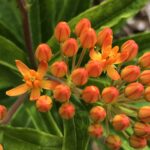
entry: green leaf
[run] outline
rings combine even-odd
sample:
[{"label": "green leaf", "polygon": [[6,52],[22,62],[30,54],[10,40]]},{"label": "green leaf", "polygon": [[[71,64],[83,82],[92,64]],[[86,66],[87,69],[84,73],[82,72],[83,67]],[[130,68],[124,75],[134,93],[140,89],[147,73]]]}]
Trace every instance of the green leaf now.
[{"label": "green leaf", "polygon": [[121,46],[124,42],[130,39],[132,39],[136,41],[138,43],[139,47],[139,55],[143,54],[145,51],[150,50],[150,41],[149,43],[150,39],[150,32],[146,32],[137,34],[124,38],[120,39],[121,40],[116,40],[113,44],[113,45],[117,45]]},{"label": "green leaf", "polygon": [[0,128],[1,133],[2,131],[3,133],[3,137],[0,142],[3,144],[4,148],[4,149],[8,150],[12,150],[12,146],[15,150],[51,150],[61,150],[62,144],[62,138],[49,134],[35,130],[36,129],[24,128],[17,128],[5,126],[6,127],[2,126]]}]

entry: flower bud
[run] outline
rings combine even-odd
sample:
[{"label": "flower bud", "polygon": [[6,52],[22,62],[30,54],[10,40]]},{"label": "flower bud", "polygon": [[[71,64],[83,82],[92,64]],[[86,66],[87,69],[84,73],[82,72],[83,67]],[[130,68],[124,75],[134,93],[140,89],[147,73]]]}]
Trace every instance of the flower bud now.
[{"label": "flower bud", "polygon": [[66,120],[73,118],[75,114],[75,108],[73,104],[69,103],[64,103],[64,105],[63,103],[59,109],[59,112],[60,116],[64,119],[68,119]]},{"label": "flower bud", "polygon": [[3,147],[1,143],[0,146],[0,150],[3,150]]},{"label": "flower bud", "polygon": [[138,47],[137,43],[133,40],[129,40],[127,41],[122,45],[121,50],[123,52],[127,52],[128,54],[128,56],[126,60],[127,61],[131,60],[136,57],[136,56],[138,52]]},{"label": "flower bud", "polygon": [[129,127],[130,123],[130,120],[128,116],[127,118],[127,116],[123,114],[118,114],[120,115],[115,115],[115,116],[112,121],[112,124],[115,130],[120,131],[124,130]]},{"label": "flower bud", "polygon": [[119,91],[114,87],[107,87],[103,89],[102,94],[103,101],[106,103],[112,103],[116,101],[119,95]]},{"label": "flower bud", "polygon": [[106,145],[107,145],[109,149],[114,150],[119,150],[120,148],[122,143],[120,137],[116,135],[109,135],[106,139]]},{"label": "flower bud", "polygon": [[71,77],[72,80],[75,85],[84,85],[88,80],[88,73],[86,69],[84,68],[79,68],[77,69],[76,69],[72,72]]},{"label": "flower bud", "polygon": [[141,83],[145,85],[150,85],[150,70],[146,70],[142,72],[139,78]]},{"label": "flower bud", "polygon": [[52,101],[50,97],[46,95],[42,95],[44,96],[40,96],[36,102],[36,106],[39,111],[41,112],[45,112],[49,111],[52,107]]},{"label": "flower bud", "polygon": [[144,89],[143,85],[137,82],[136,82],[129,84],[125,89],[124,93],[127,98],[135,100],[133,99],[137,99],[141,97],[144,91]]},{"label": "flower bud", "polygon": [[56,27],[54,33],[55,37],[59,42],[63,42],[69,38],[71,30],[70,32],[70,28],[66,22],[59,22]]},{"label": "flower bud", "polygon": [[7,108],[5,106],[1,105],[0,106],[0,120],[1,120],[6,116],[7,112]]},{"label": "flower bud", "polygon": [[96,138],[100,138],[101,137],[103,133],[103,129],[102,125],[98,124],[93,124],[88,127],[88,131],[89,135]]},{"label": "flower bud", "polygon": [[78,46],[77,41],[73,38],[69,38],[69,39],[65,41],[62,47],[62,51],[64,55],[68,57],[72,57],[72,56],[76,55],[76,54],[78,50]]},{"label": "flower bud", "polygon": [[[98,33],[97,42],[99,45],[100,46],[102,46],[105,40],[106,42],[106,39],[111,38],[112,38],[113,34],[112,30],[109,28],[107,27],[103,29],[103,30]],[[110,43],[107,45],[111,45],[113,43]]]},{"label": "flower bud", "polygon": [[145,137],[146,137],[150,135],[150,125],[145,123],[140,122],[136,122],[134,125],[133,131],[134,129],[134,133],[136,136]]},{"label": "flower bud", "polygon": [[132,82],[136,80],[137,80],[138,76],[139,78],[140,72],[140,68],[137,66],[132,65],[125,67],[121,72],[121,78],[127,82]]},{"label": "flower bud", "polygon": [[91,77],[97,77],[101,75],[103,69],[103,65],[98,61],[96,60],[92,60],[88,62],[86,66],[86,70],[88,71],[88,75]]},{"label": "flower bud", "polygon": [[51,66],[50,69],[50,71],[52,74],[53,75],[57,77],[62,77],[66,75],[67,73],[68,67],[67,69],[67,64],[65,62],[61,61],[56,61],[58,62],[54,62]]},{"label": "flower bud", "polygon": [[140,108],[138,114],[138,116],[141,121],[149,123],[150,121],[150,106],[144,106]]},{"label": "flower bud", "polygon": [[139,63],[141,67],[146,68],[150,68],[150,52],[147,52],[143,54],[139,59]]},{"label": "flower bud", "polygon": [[35,54],[36,59],[38,59],[38,61],[44,61],[48,62],[51,58],[52,57],[52,53],[51,49],[48,45],[43,43],[44,44],[40,44],[37,48]]},{"label": "flower bud", "polygon": [[90,28],[89,28],[85,30],[83,30],[85,31],[81,34],[80,39],[81,44],[83,48],[88,48],[89,49],[94,47],[97,41],[96,33],[94,29]]},{"label": "flower bud", "polygon": [[144,92],[144,97],[146,100],[150,102],[150,86],[146,88]]},{"label": "flower bud", "polygon": [[90,115],[91,119],[95,122],[102,121],[104,120],[106,116],[106,112],[104,108],[100,106],[97,106],[93,107],[90,111]]},{"label": "flower bud", "polygon": [[80,20],[75,27],[75,33],[79,38],[80,36],[83,31],[84,30],[91,27],[91,22],[86,18],[84,18]]},{"label": "flower bud", "polygon": [[147,144],[147,140],[145,138],[136,136],[137,135],[132,135],[131,137],[130,135],[129,142],[131,147],[136,148],[144,148]]},{"label": "flower bud", "polygon": [[54,97],[56,100],[57,101],[61,102],[65,102],[69,100],[71,95],[71,92],[69,87],[65,85],[61,84],[57,86],[56,87],[54,90]]},{"label": "flower bud", "polygon": [[93,103],[99,100],[100,98],[100,94],[99,89],[95,86],[88,86],[83,90],[82,95],[82,99],[87,103]]}]

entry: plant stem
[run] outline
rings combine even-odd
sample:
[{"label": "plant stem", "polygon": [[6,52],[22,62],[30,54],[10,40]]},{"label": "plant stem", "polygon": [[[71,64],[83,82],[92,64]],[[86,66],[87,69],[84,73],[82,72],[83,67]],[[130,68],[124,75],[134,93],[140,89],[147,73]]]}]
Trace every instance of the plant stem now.
[{"label": "plant stem", "polygon": [[32,38],[30,28],[28,16],[27,4],[26,0],[18,0],[18,4],[20,9],[20,11],[22,15],[22,19],[23,29],[25,42],[27,50],[29,57],[30,62],[32,66],[30,66],[34,69],[35,69],[37,68],[34,56],[34,54],[32,46]]},{"label": "plant stem", "polygon": [[4,124],[4,125],[9,123],[11,120],[13,116],[18,109],[25,100],[25,98],[26,94],[24,94],[20,96],[17,100],[11,107],[8,112],[6,116],[0,123],[0,124]]}]

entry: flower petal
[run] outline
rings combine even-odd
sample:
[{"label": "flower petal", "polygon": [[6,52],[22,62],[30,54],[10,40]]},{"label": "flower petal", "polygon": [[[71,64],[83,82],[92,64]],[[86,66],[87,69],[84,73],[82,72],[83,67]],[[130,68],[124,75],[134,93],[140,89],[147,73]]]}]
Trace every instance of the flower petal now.
[{"label": "flower petal", "polygon": [[41,61],[38,67],[38,71],[37,72],[39,73],[39,77],[42,78],[43,78],[44,74],[45,75],[48,68],[48,66],[47,62],[43,61]]},{"label": "flower petal", "polygon": [[100,61],[101,59],[101,53],[97,52],[93,49],[91,50],[90,51],[89,55],[92,60],[95,60]]},{"label": "flower petal", "polygon": [[50,80],[43,80],[41,84],[41,88],[49,90],[54,90],[56,86],[60,84],[60,83]]},{"label": "flower petal", "polygon": [[128,57],[128,53],[125,51],[117,54],[117,59],[115,63],[113,64],[119,64],[125,61]]},{"label": "flower petal", "polygon": [[37,100],[40,96],[40,88],[33,88],[31,91],[30,100]]},{"label": "flower petal", "polygon": [[6,95],[11,96],[17,96],[23,94],[29,90],[30,89],[26,84],[22,84],[10,90],[6,91]]},{"label": "flower petal", "polygon": [[114,80],[119,80],[120,79],[120,75],[119,74],[115,69],[113,65],[111,65],[107,67],[107,73],[110,78]]},{"label": "flower petal", "polygon": [[21,61],[19,60],[14,61],[16,62],[16,65],[18,69],[23,76],[29,74],[30,69]]}]

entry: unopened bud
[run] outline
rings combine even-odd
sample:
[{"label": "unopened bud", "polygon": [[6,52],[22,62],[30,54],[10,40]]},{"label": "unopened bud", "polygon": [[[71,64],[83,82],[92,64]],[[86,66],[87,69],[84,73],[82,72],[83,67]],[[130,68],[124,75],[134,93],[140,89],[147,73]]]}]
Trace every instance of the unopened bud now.
[{"label": "unopened bud", "polygon": [[77,68],[79,69],[75,69],[72,73],[71,76],[72,80],[75,85],[84,85],[88,80],[88,73],[86,69],[84,68]]},{"label": "unopened bud", "polygon": [[93,107],[90,111],[90,115],[91,119],[95,122],[102,121],[104,120],[106,116],[106,112],[104,108],[100,106],[97,106]]},{"label": "unopened bud", "polygon": [[52,56],[52,52],[50,47],[46,44],[40,44],[37,48],[35,53],[35,57],[39,60],[37,61],[44,61],[48,62],[51,58]]},{"label": "unopened bud", "polygon": [[78,50],[78,46],[77,41],[73,38],[69,38],[69,39],[65,41],[62,47],[62,51],[64,55],[68,57],[72,57],[72,56],[76,55],[76,54]]},{"label": "unopened bud", "polygon": [[133,131],[134,129],[134,133],[136,136],[145,137],[146,137],[150,135],[150,125],[145,123],[140,122],[136,122],[134,125]]},{"label": "unopened bud", "polygon": [[130,135],[129,142],[131,147],[136,148],[143,148],[147,145],[147,141],[146,138],[135,136],[137,135],[132,135],[131,137]]},{"label": "unopened bud", "polygon": [[140,108],[138,114],[139,119],[144,122],[149,123],[150,121],[150,106],[144,106]]},{"label": "unopened bud", "polygon": [[59,42],[63,42],[69,38],[71,30],[70,32],[70,28],[66,22],[59,22],[56,27],[54,33],[55,37]]},{"label": "unopened bud", "polygon": [[87,103],[93,103],[99,100],[100,98],[100,94],[99,89],[95,86],[88,86],[83,90],[82,95],[82,99]]},{"label": "unopened bud", "polygon": [[101,75],[103,69],[103,65],[98,61],[96,60],[92,60],[88,62],[86,66],[86,70],[88,71],[88,75],[91,77],[97,77]]},{"label": "unopened bud", "polygon": [[121,72],[121,78],[127,82],[132,82],[137,80],[140,74],[140,68],[137,66],[132,65],[125,67]]},{"label": "unopened bud", "polygon": [[0,150],[3,150],[3,147],[1,143],[0,146]]},{"label": "unopened bud", "polygon": [[75,33],[79,38],[81,34],[85,29],[92,27],[91,26],[91,22],[86,18],[84,18],[80,20],[75,27]]},{"label": "unopened bud", "polygon": [[114,87],[107,87],[103,89],[102,94],[103,101],[106,103],[112,103],[116,101],[119,95],[119,91]]},{"label": "unopened bud", "polygon": [[83,30],[85,31],[81,34],[80,39],[81,44],[83,48],[88,48],[89,49],[94,47],[97,41],[96,33],[94,29],[90,28],[89,28],[85,30]]},{"label": "unopened bud", "polygon": [[98,33],[97,42],[99,45],[100,46],[101,46],[105,43],[103,42],[107,42],[105,41],[109,39],[108,38],[110,39],[108,43],[108,45],[111,45],[112,43],[112,39],[113,33],[111,29],[107,27],[105,28],[101,31]]},{"label": "unopened bud", "polygon": [[143,85],[137,82],[133,83],[130,84],[126,87],[124,92],[126,97],[130,99],[134,99],[132,100],[140,98],[142,95],[144,91],[144,89]]},{"label": "unopened bud", "polygon": [[75,108],[73,104],[69,103],[64,103],[64,105],[63,103],[59,109],[59,112],[60,116],[64,119],[68,119],[66,120],[73,118],[75,114]]},{"label": "unopened bud", "polygon": [[71,95],[71,93],[70,88],[66,85],[61,84],[57,86],[56,87],[54,90],[54,97],[56,100],[57,101],[61,102],[65,102],[69,100]]},{"label": "unopened bud", "polygon": [[1,120],[5,117],[7,113],[7,109],[4,105],[0,105],[0,120]]},{"label": "unopened bud", "polygon": [[107,146],[108,146],[109,149],[114,150],[119,150],[121,146],[122,143],[120,137],[116,135],[110,135],[106,138],[106,142],[105,140]]},{"label": "unopened bud", "polygon": [[129,117],[123,114],[118,114],[120,115],[115,115],[115,116],[112,121],[112,124],[115,130],[120,131],[124,130],[129,127],[130,123],[130,121]]},{"label": "unopened bud", "polygon": [[147,52],[143,54],[139,59],[139,63],[141,67],[146,68],[150,68],[150,52]]},{"label": "unopened bud", "polygon": [[98,124],[93,124],[88,127],[88,131],[89,135],[96,138],[100,138],[101,137],[103,133],[103,129],[102,125]]},{"label": "unopened bud", "polygon": [[45,112],[49,111],[52,107],[52,100],[49,96],[45,95],[41,96],[40,96],[36,102],[36,106],[39,111],[41,112]]},{"label": "unopened bud", "polygon": [[150,102],[150,86],[146,88],[144,92],[144,97],[146,100]]},{"label": "unopened bud", "polygon": [[131,60],[136,57],[136,56],[138,52],[138,47],[137,43],[133,40],[129,40],[127,41],[122,45],[121,50],[123,52],[127,52],[128,54],[128,56],[126,60],[127,61]]},{"label": "unopened bud", "polygon": [[62,77],[66,75],[67,73],[68,67],[67,69],[67,64],[63,61],[56,61],[58,62],[54,62],[51,66],[50,68],[50,72],[53,73],[51,74],[57,77]]},{"label": "unopened bud", "polygon": [[150,70],[144,70],[141,74],[139,78],[141,83],[145,85],[150,85]]}]

